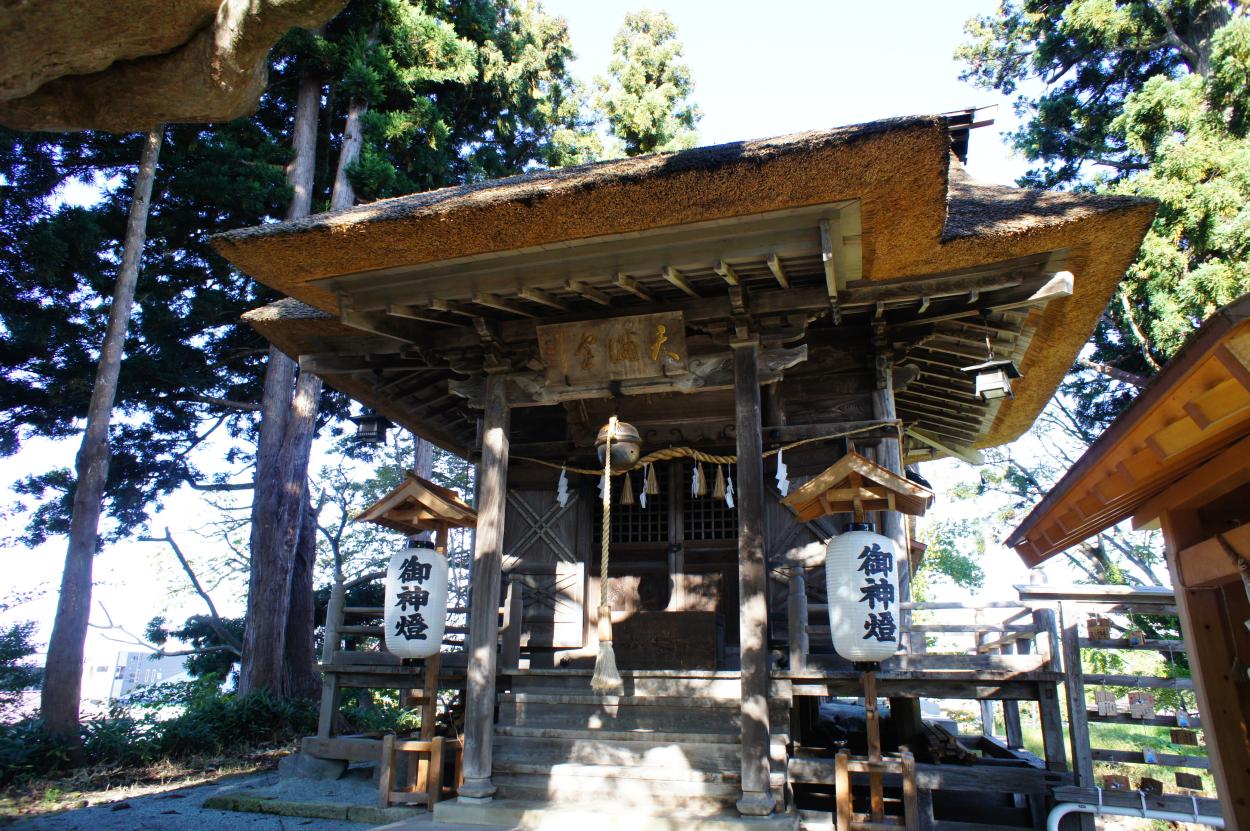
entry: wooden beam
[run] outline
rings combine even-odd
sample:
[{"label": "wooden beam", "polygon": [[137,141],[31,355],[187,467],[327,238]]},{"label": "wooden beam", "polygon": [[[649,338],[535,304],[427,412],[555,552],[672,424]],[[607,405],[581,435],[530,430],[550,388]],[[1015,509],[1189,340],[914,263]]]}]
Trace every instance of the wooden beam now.
[{"label": "wooden beam", "polygon": [[584,281],[576,280],[569,280],[566,284],[566,288],[584,298],[603,306],[611,306],[611,299],[609,295],[597,288],[591,286]]},{"label": "wooden beam", "polygon": [[715,269],[716,273],[722,277],[729,286],[736,286],[740,283],[738,275],[731,265],[727,261],[721,260]]},{"label": "wooden beam", "polygon": [[438,311],[446,313],[451,313],[472,319],[478,318],[480,315],[475,311],[469,309],[463,304],[459,302],[437,298],[431,298],[429,302],[429,308]]},{"label": "wooden beam", "polygon": [[340,309],[340,320],[345,325],[407,343],[415,343],[423,340],[424,330],[416,322],[394,317],[382,312],[361,312],[345,307]]},{"label": "wooden beam", "polygon": [[648,303],[655,303],[656,301],[653,295],[639,285],[637,281],[630,277],[624,274],[618,274],[616,278],[616,282],[619,287],[633,294]]},{"label": "wooden beam", "polygon": [[505,396],[505,378],[499,374],[487,375],[485,386],[485,410],[482,422],[482,454],[479,463],[479,501],[471,575],[464,739],[463,783],[458,790],[461,797],[488,798],[497,790],[491,780],[492,768],[498,621],[509,449],[510,411]]},{"label": "wooden beam", "polygon": [[1026,272],[1014,271],[1003,273],[994,273],[965,276],[952,275],[932,277],[904,278],[877,281],[869,280],[860,280],[846,286],[838,295],[843,307],[854,305],[870,305],[881,302],[913,301],[925,298],[936,299],[965,295],[972,291],[990,291],[1019,286],[1032,276]]},{"label": "wooden beam", "polygon": [[906,428],[906,434],[935,449],[973,465],[979,465],[984,464],[984,456],[980,451],[973,448],[961,447],[951,444],[943,443],[936,438],[914,427]]},{"label": "wooden beam", "polygon": [[518,296],[526,300],[561,311],[566,312],[570,310],[568,305],[564,302],[554,297],[545,291],[535,288],[526,287],[519,290]]},{"label": "wooden beam", "polygon": [[390,315],[407,319],[446,326],[460,325],[456,322],[431,316],[423,307],[410,305],[389,305],[385,312]]},{"label": "wooden beam", "polygon": [[761,428],[762,424],[759,369],[759,344],[755,341],[733,343],[735,410],[738,465],[738,549],[741,685],[741,797],[737,802],[738,812],[750,816],[766,816],[773,811],[775,800],[772,794],[770,768],[769,679],[767,632],[768,625],[767,598],[768,585],[762,519],[765,509],[764,500]]},{"label": "wooden beam", "polygon": [[490,293],[476,292],[472,298],[474,303],[485,307],[528,318],[533,318],[537,316],[520,307],[511,301]]},{"label": "wooden beam", "polygon": [[842,251],[842,240],[831,219],[825,219],[820,222],[821,253],[826,283],[826,290],[835,325],[841,323],[840,293],[846,286],[846,279],[837,257]]},{"label": "wooden beam", "polygon": [[301,371],[305,371],[320,375],[335,373],[345,373],[365,371],[396,370],[442,370],[446,367],[431,366],[423,358],[411,358],[396,354],[365,354],[361,355],[328,353],[311,353],[300,355],[298,360]]},{"label": "wooden beam", "polygon": [[690,296],[696,298],[700,296],[691,286],[686,278],[677,268],[670,266],[665,266],[663,270],[663,275],[667,281]]},{"label": "wooden beam", "polygon": [[790,281],[784,270],[779,257],[776,253],[771,253],[767,259],[767,265],[775,278],[781,287],[786,289],[790,288]]}]

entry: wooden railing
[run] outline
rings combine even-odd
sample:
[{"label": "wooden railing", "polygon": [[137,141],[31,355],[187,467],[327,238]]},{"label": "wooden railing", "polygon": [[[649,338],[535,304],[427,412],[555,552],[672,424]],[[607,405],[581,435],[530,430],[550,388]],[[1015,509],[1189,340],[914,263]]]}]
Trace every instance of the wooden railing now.
[{"label": "wooden railing", "polygon": [[[1136,716],[1108,696],[1100,712],[1098,705],[1090,706],[1087,686],[1127,688],[1132,692],[1151,692],[1163,689],[1187,691],[1194,689],[1191,678],[1084,672],[1080,650],[1122,650],[1182,653],[1186,649],[1183,640],[1128,637],[1133,628],[1125,616],[1132,614],[1150,617],[1175,616],[1174,596],[1171,589],[1116,586],[1017,586],[1022,601],[1054,606],[1061,622],[1061,645],[1075,780],[1078,787],[1104,786],[1110,783],[1095,781],[1094,762],[1108,762],[1155,766],[1173,771],[1179,768],[1209,770],[1209,760],[1205,756],[1149,750],[1121,750],[1092,746],[1089,723],[1133,724],[1175,728],[1189,738],[1203,729],[1201,717],[1195,712],[1161,714],[1138,709]],[[1092,614],[1109,617],[1112,629],[1125,636],[1089,638],[1089,619]],[[1137,790],[1141,780],[1117,784]]]},{"label": "wooden railing", "polygon": [[[898,655],[882,663],[882,671],[981,671],[989,677],[996,673],[1019,674],[1060,670],[1057,659],[1059,649],[1058,630],[1052,609],[1036,609],[1021,601],[957,602],[905,602],[898,604],[901,619],[900,638],[904,648]],[[837,663],[828,655],[831,638],[827,606],[819,591],[810,592],[803,569],[795,568],[789,573],[787,623],[789,670],[794,675]],[[931,647],[929,638],[937,640]]]}]

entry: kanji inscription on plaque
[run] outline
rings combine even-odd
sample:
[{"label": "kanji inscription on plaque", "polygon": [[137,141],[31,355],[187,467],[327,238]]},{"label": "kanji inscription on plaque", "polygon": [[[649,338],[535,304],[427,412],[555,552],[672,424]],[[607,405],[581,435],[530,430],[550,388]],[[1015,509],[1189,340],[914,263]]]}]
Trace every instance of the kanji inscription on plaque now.
[{"label": "kanji inscription on plaque", "polygon": [[577,386],[605,381],[656,378],[685,373],[687,365],[684,319],[680,311],[568,323],[541,325],[537,327],[540,352],[549,384],[560,386]]}]

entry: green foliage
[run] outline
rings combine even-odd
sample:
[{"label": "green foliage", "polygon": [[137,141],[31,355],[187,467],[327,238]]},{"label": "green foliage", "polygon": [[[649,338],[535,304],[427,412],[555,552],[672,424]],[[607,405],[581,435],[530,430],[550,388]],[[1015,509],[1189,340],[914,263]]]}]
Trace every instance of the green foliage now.
[{"label": "green foliage", "polygon": [[555,167],[595,159],[599,145],[583,115],[583,95],[566,68],[573,55],[565,21],[545,14],[539,5],[509,1],[450,4],[396,0],[357,0],[329,26],[317,54],[326,58],[330,74],[344,78],[334,90],[334,118],[341,118],[343,109],[353,99],[369,105],[363,118],[365,145],[348,173],[359,198],[369,200],[517,173],[533,165]]},{"label": "green foliage", "polygon": [[6,721],[20,703],[23,692],[38,688],[43,674],[42,669],[29,661],[36,652],[36,646],[30,641],[36,625],[29,621],[10,625],[7,630],[0,630],[0,721]]},{"label": "green foliage", "polygon": [[[1144,378],[1155,373],[1209,314],[1250,289],[1250,77],[1250,24],[1245,3],[1216,0],[1004,0],[998,15],[975,18],[966,24],[967,40],[957,53],[966,65],[963,78],[1017,97],[1016,107],[1026,123],[1011,137],[1017,151],[1036,164],[1021,183],[1047,187],[1080,187],[1159,200],[1159,211],[1139,254],[1092,338],[1092,361]],[[1080,372],[1065,386],[1081,422],[1093,430],[1115,417],[1133,397],[1134,390],[1100,373]]]},{"label": "green foliage", "polygon": [[919,601],[928,600],[935,583],[941,583],[972,591],[984,586],[985,573],[978,561],[984,558],[985,550],[984,529],[980,520],[944,520],[927,525],[923,532],[923,539],[927,546],[924,559],[912,582],[913,597]]},{"label": "green foliage", "polygon": [[[136,766],[167,759],[216,754],[252,747],[287,743],[316,730],[316,708],[313,701],[278,699],[262,691],[245,696],[221,693],[220,678],[208,677],[192,682],[143,688],[126,702],[115,705],[108,715],[86,720],[81,727],[82,751],[85,765]],[[68,744],[46,732],[38,719],[0,726],[0,785],[20,778],[68,770],[71,758]]]},{"label": "green foliage", "polygon": [[688,100],[694,88],[690,67],[682,61],[683,49],[674,23],[665,12],[640,11],[626,15],[623,25],[613,40],[613,56],[608,68],[608,76],[596,79],[595,107],[604,114],[610,133],[622,143],[626,155],[631,156],[658,151],[683,149],[694,146],[697,136],[695,129],[700,116],[699,109]]},{"label": "green foliage", "polygon": [[[170,126],[158,166],[134,316],[127,340],[116,405],[103,538],[114,541],[141,526],[162,497],[190,480],[210,484],[230,477],[224,470],[207,477],[195,464],[194,451],[209,435],[221,452],[213,456],[246,477],[254,450],[258,399],[268,345],[238,317],[274,296],[218,258],[206,242],[211,233],[283,218],[291,193],[285,178],[298,83],[307,71],[324,83],[313,194],[315,210],[328,206],[347,108],[354,98],[368,104],[363,151],[349,173],[359,197],[366,200],[519,173],[534,166],[562,165],[595,157],[596,141],[583,115],[582,95],[566,70],[572,55],[565,23],[520,0],[355,0],[318,35],[296,30],[283,39],[270,55],[270,85],[254,116],[222,124]],[[0,455],[16,454],[30,436],[67,438],[78,434],[94,380],[96,352],[102,340],[141,136],[24,134],[0,130]],[[29,520],[23,543],[36,544],[67,531],[74,477],[70,469],[35,469],[14,486]],[[100,202],[84,208],[62,202],[63,187],[74,182],[97,186]],[[344,414],[343,397],[327,389],[319,410],[323,425]]]},{"label": "green foliage", "polygon": [[[172,637],[194,650],[201,650],[185,658],[184,666],[188,673],[195,678],[205,677],[224,678],[230,677],[236,670],[239,659],[235,653],[225,648],[227,644],[209,615],[190,615],[178,628],[169,628],[166,618],[158,616],[151,619],[145,629],[145,639],[158,647],[164,647]],[[245,626],[244,617],[221,619],[221,625],[234,637],[234,643],[242,643]]]}]

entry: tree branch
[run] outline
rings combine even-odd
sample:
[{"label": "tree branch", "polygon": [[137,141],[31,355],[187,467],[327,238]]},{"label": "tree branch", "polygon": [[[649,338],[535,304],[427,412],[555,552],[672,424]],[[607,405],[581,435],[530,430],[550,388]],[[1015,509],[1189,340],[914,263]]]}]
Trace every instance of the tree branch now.
[{"label": "tree branch", "polygon": [[1077,363],[1082,368],[1097,372],[1119,382],[1127,384],[1139,389],[1144,388],[1148,382],[1144,377],[1118,368],[1105,363],[1096,362],[1082,358],[1078,358]]},{"label": "tree branch", "polygon": [[235,491],[252,490],[255,486],[254,482],[240,483],[209,483],[199,482],[189,477],[184,477],[184,481],[192,488],[197,491],[216,492]]},{"label": "tree branch", "polygon": [[1160,366],[1152,356],[1148,339],[1138,325],[1126,292],[1122,288],[1118,293],[1123,312],[1133,334],[1139,344],[1141,353],[1145,361],[1156,372],[1160,371]]},{"label": "tree branch", "polygon": [[154,542],[164,542],[168,544],[174,553],[196,592],[204,601],[209,611],[212,628],[231,650],[241,657],[242,649],[242,644],[228,629],[224,624],[209,594],[205,591],[185,556],[172,536],[170,530],[166,526],[164,536],[159,538],[151,537],[141,537],[139,541]]},{"label": "tree branch", "polygon": [[199,403],[247,412],[259,412],[263,408],[260,403],[236,401],[219,397],[199,394],[176,397],[176,400]]}]

